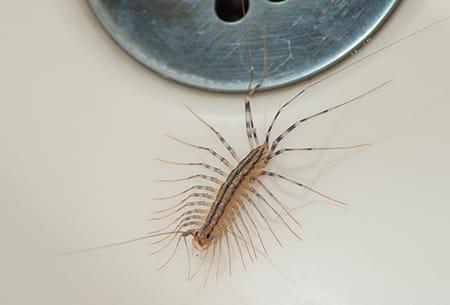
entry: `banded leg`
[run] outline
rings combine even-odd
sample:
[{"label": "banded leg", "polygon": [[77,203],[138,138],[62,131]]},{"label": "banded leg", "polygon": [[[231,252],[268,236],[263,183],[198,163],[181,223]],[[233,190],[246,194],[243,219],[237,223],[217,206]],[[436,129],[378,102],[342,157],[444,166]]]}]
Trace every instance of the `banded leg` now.
[{"label": "banded leg", "polygon": [[214,183],[220,185],[224,182],[223,181],[215,177],[207,175],[201,174],[197,174],[185,178],[173,179],[159,179],[155,181],[164,183],[169,182],[167,183],[173,182],[179,182],[186,181],[198,178],[213,182]]},{"label": "banded leg", "polygon": [[216,248],[217,244],[217,240],[216,239],[213,243],[213,247],[212,254],[211,262],[207,271],[207,272],[203,285],[203,287],[206,287],[206,284],[210,274],[213,267],[214,262],[215,258]]},{"label": "banded leg", "polygon": [[[175,230],[177,231],[184,227],[189,227],[189,226],[201,224],[201,221],[199,221],[200,217],[191,216],[190,217],[186,217],[185,221],[187,221],[185,223],[181,222],[180,223],[176,228]],[[164,241],[168,239],[170,240],[159,249],[152,252],[151,255],[154,255],[161,252],[173,242],[177,234],[173,234],[172,238],[169,239],[170,235],[167,235],[162,239],[151,243],[153,245],[164,242]],[[194,219],[194,221],[188,221],[191,220]]]},{"label": "banded leg", "polygon": [[[252,90],[252,85],[254,77],[254,68],[253,61],[252,50],[250,46],[250,35],[248,21],[244,19],[245,23],[245,38],[247,42],[247,53],[249,64],[249,68],[248,70],[249,74],[248,93],[244,100],[245,112],[246,131],[248,140],[249,141],[249,145],[251,149],[256,146],[258,141],[254,124],[252,114],[251,108],[250,99],[257,87],[255,87],[255,90]],[[241,5],[243,16],[247,15],[245,7],[244,0],[241,0]]]},{"label": "banded leg", "polygon": [[[245,235],[242,232],[241,228],[237,223],[236,219],[240,218],[239,217],[237,214],[236,209],[237,208],[233,207],[231,213],[231,221],[230,221],[235,228],[236,228],[237,234],[239,234],[244,242],[244,245],[247,250],[248,254],[248,256],[253,263],[253,258],[252,254],[248,245],[249,243],[246,239]],[[242,221],[244,220],[240,219],[241,223],[244,222]],[[253,245],[253,241],[251,241],[252,246]],[[251,236],[247,235],[248,238],[251,238],[249,237]]]},{"label": "banded leg", "polygon": [[164,236],[164,238],[160,240],[152,242],[152,244],[157,244],[162,242],[171,236],[171,234],[184,233],[180,230],[183,228],[189,227],[189,226],[201,224],[201,222],[198,218],[198,216],[189,216],[178,222],[178,223],[174,229],[168,232],[160,232],[160,230],[159,230],[152,232],[146,233],[149,235],[153,237],[157,237]]},{"label": "banded leg", "polygon": [[240,256],[242,265],[244,270],[246,270],[246,266],[244,260],[240,243],[236,234],[234,230],[234,228],[232,222],[229,220],[227,220],[228,225],[230,229],[229,231],[232,236],[233,236],[238,250],[239,256]]},{"label": "banded leg", "polygon": [[215,199],[214,198],[211,194],[201,193],[192,193],[187,196],[181,201],[175,205],[168,208],[162,210],[158,210],[153,213],[155,214],[159,214],[167,212],[179,207],[192,198],[203,198],[211,200]]},{"label": "banded leg", "polygon": [[[255,259],[256,261],[257,257],[255,246],[251,235],[250,231],[239,209],[239,207],[235,206],[233,206],[233,210],[236,217],[240,221],[244,228],[244,230],[246,234],[252,248]],[[238,225],[238,230],[242,236],[244,236],[242,232],[239,227]],[[253,259],[249,252],[249,256],[252,261],[253,261]]]},{"label": "banded leg", "polygon": [[288,181],[294,184],[314,193],[335,203],[341,206],[347,207],[348,205],[344,202],[331,197],[320,192],[304,184],[287,177],[284,176],[280,174],[272,172],[265,171],[261,174],[273,177],[277,177],[286,181]]},{"label": "banded leg", "polygon": [[[204,215],[206,216],[208,212],[208,210],[207,210],[195,209],[197,210],[188,211],[181,214],[175,219],[171,222],[162,228],[154,231],[153,230],[152,234],[164,231],[165,230],[179,222],[183,220],[183,216],[184,217],[194,214],[200,215]],[[150,220],[156,220],[157,218],[153,219]]]},{"label": "banded leg", "polygon": [[204,254],[204,255],[199,265],[196,270],[188,280],[190,281],[195,278],[195,277],[198,273],[205,262],[207,257],[209,253],[209,248],[207,248],[205,253]]},{"label": "banded leg", "polygon": [[284,219],[276,209],[272,207],[272,206],[257,190],[252,187],[249,190],[260,200],[264,202],[269,208],[279,219],[294,236],[301,240],[303,240],[303,238],[294,231],[291,227]]},{"label": "banded leg", "polygon": [[227,246],[228,254],[228,267],[230,278],[231,276],[231,265],[232,259],[231,254],[232,256],[230,240],[229,239],[228,232],[229,231],[225,230],[225,238]]},{"label": "banded leg", "polygon": [[285,212],[298,226],[303,227],[303,224],[294,217],[287,207],[283,204],[281,202],[260,180],[257,180],[258,184],[262,186],[263,188],[269,195]]},{"label": "banded leg", "polygon": [[205,151],[209,153],[216,158],[226,166],[231,169],[233,168],[233,167],[229,161],[211,148],[201,146],[192,144],[185,141],[179,139],[173,136],[169,135],[167,135],[168,137],[177,142],[185,145],[190,147],[197,148],[197,149]]},{"label": "banded leg", "polygon": [[204,209],[193,209],[180,214],[176,219],[163,229],[161,229],[153,232],[164,231],[162,230],[167,229],[167,227],[176,223],[183,220],[183,217],[186,217],[192,215],[200,217],[206,216],[208,214],[208,210]]},{"label": "banded leg", "polygon": [[253,120],[251,107],[250,100],[250,94],[245,97],[245,109],[246,129],[247,135],[250,147],[250,150],[259,145],[259,142]]},{"label": "banded leg", "polygon": [[250,78],[248,88],[249,92],[244,99],[246,124],[246,131],[249,143],[251,149],[259,145],[259,141],[256,130],[253,118],[250,101],[251,98],[259,87],[261,86],[265,77],[267,73],[267,50],[265,34],[264,33],[263,37],[264,62],[263,63],[263,71],[259,80],[255,87],[252,88],[254,69],[252,61],[251,50],[249,43],[248,46],[248,51],[250,66]]},{"label": "banded leg", "polygon": [[[149,218],[148,220],[151,221],[163,219],[171,216],[179,212],[188,207],[210,207],[210,204],[206,202],[202,201],[197,201],[195,202],[191,202],[187,203],[175,210],[167,214],[161,216]],[[202,209],[200,210],[206,211],[209,209]]]},{"label": "banded leg", "polygon": [[199,120],[213,132],[225,147],[237,162],[240,162],[240,159],[234,149],[228,143],[224,138],[214,127],[209,124],[191,109],[190,107],[186,106],[187,109]]},{"label": "banded leg", "polygon": [[271,146],[271,151],[273,152],[281,141],[297,127],[301,124],[309,120],[342,107],[358,100],[379,89],[391,81],[390,80],[381,84],[374,88],[363,93],[358,96],[347,101],[332,107],[326,109],[301,119],[295,122],[290,126],[280,135],[274,140]]},{"label": "banded leg", "polygon": [[184,243],[186,251],[188,267],[187,270],[187,280],[189,280],[191,271],[191,259],[190,254],[189,247],[187,243],[186,236],[183,236]]},{"label": "banded leg", "polygon": [[175,255],[179,246],[182,236],[181,234],[178,238],[176,245],[173,251],[169,257],[169,259],[161,266],[156,270],[159,271],[163,269],[168,265]]},{"label": "banded leg", "polygon": [[155,159],[158,161],[165,163],[174,165],[193,166],[197,166],[202,167],[206,169],[210,170],[220,175],[221,176],[226,177],[226,174],[220,169],[203,162],[178,162],[170,161],[162,159]]},{"label": "banded leg", "polygon": [[284,109],[291,103],[295,100],[306,91],[303,89],[279,108],[274,117],[272,120],[271,124],[270,124],[266,133],[265,143],[266,142],[268,144],[270,140],[270,135],[274,125],[279,116]]},{"label": "banded leg", "polygon": [[281,247],[283,247],[281,242],[275,233],[272,227],[267,219],[260,209],[257,206],[253,200],[248,194],[244,193],[243,195],[244,197],[252,206],[257,212],[266,224],[271,232],[274,238],[280,246]]},{"label": "banded leg", "polygon": [[253,227],[257,235],[259,241],[263,249],[265,254],[268,255],[268,252],[265,245],[258,227],[256,223],[248,210],[246,206],[242,200],[238,200],[240,210],[241,208],[243,212],[249,220]]},{"label": "banded leg", "polygon": [[[201,220],[202,220],[200,215],[196,215],[194,216],[190,216],[186,217],[176,225],[175,229],[171,231],[168,232],[154,233],[149,234],[154,237],[159,236],[164,236],[162,239],[152,242],[152,245],[158,244],[163,242],[171,237],[171,235],[175,235],[179,233],[183,233],[185,231],[181,231],[181,229],[190,227],[196,225],[202,224]],[[162,251],[164,249],[159,249],[161,250],[155,251],[151,254],[155,254]]]},{"label": "banded leg", "polygon": [[370,144],[365,143],[367,144],[362,144],[350,146],[330,147],[316,147],[296,148],[282,148],[275,152],[272,152],[269,156],[269,160],[279,155],[287,152],[302,151],[324,151],[343,150],[347,150],[361,148],[370,146]]},{"label": "banded leg", "polygon": [[157,197],[152,199],[155,200],[166,200],[175,198],[185,194],[191,191],[196,190],[203,190],[208,192],[213,193],[217,192],[217,189],[213,187],[209,186],[199,185],[195,185],[177,194],[164,197]]},{"label": "banded leg", "polygon": [[219,278],[220,266],[222,254],[222,236],[220,236],[218,240],[219,247],[218,260],[216,272],[216,282],[218,282]]}]

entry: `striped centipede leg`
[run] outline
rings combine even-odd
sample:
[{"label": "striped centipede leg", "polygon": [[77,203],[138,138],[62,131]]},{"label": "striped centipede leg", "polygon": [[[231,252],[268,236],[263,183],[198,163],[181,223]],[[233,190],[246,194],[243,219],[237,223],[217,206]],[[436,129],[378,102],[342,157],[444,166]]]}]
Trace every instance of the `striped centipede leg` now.
[{"label": "striped centipede leg", "polygon": [[261,174],[273,177],[277,177],[286,181],[288,181],[294,184],[314,193],[335,203],[341,206],[347,207],[348,205],[344,202],[324,194],[314,189],[313,188],[295,180],[282,175],[278,173],[265,171]]},{"label": "striped centipede leg", "polygon": [[247,135],[249,143],[251,149],[259,145],[259,142],[253,120],[251,107],[250,100],[250,92],[245,98],[245,109],[246,129]]},{"label": "striped centipede leg", "polygon": [[[249,64],[249,74],[248,93],[244,100],[245,114],[246,131],[249,144],[251,149],[258,145],[258,140],[254,123],[252,115],[250,100],[251,97],[259,86],[261,84],[257,84],[252,91],[252,85],[254,77],[254,69],[252,51],[250,44],[247,44],[247,52]],[[245,32],[247,42],[250,39],[248,22],[246,20],[245,25]],[[243,11],[243,15],[246,15],[245,6],[242,0],[241,1],[241,6]],[[266,55],[265,57],[265,63],[266,61]]]},{"label": "striped centipede leg", "polygon": [[172,237],[164,246],[157,250],[152,252],[151,255],[154,255],[160,253],[172,244],[175,240],[176,234],[173,234]]},{"label": "striped centipede leg", "polygon": [[[164,227],[148,234],[152,234],[163,231],[166,229],[167,229],[172,225],[180,221],[180,222],[184,220],[184,217],[191,216],[202,217],[207,215],[208,211],[207,209],[191,209],[191,210],[183,212],[175,219],[170,223]],[[155,218],[155,220],[158,220],[158,218]]]},{"label": "striped centipede leg", "polygon": [[228,225],[230,229],[230,233],[234,238],[236,244],[243,268],[246,272],[246,267],[243,256],[242,252],[241,245],[234,230],[234,228],[232,222],[233,221],[228,220]]},{"label": "striped centipede leg", "polygon": [[361,148],[370,146],[370,144],[365,143],[367,144],[362,144],[349,146],[329,147],[314,147],[294,148],[282,148],[270,154],[269,159],[273,159],[275,157],[287,152],[302,151],[328,151],[343,150],[347,150]]},{"label": "striped centipede leg", "polygon": [[203,198],[207,199],[212,200],[214,199],[212,195],[211,194],[201,193],[191,193],[178,203],[173,206],[170,207],[165,209],[155,211],[154,214],[159,214],[167,212],[179,207],[186,203],[189,199],[194,198]]},{"label": "striped centipede leg", "polygon": [[283,110],[291,103],[295,100],[306,91],[305,90],[304,88],[303,90],[299,91],[295,96],[290,99],[284,104],[279,108],[274,117],[266,132],[265,141],[265,143],[269,143],[270,139],[270,135],[274,125],[276,121],[280,115]]},{"label": "striped centipede leg", "polygon": [[326,109],[301,119],[295,122],[290,126],[280,135],[272,142],[271,148],[271,152],[274,152],[279,143],[289,134],[297,127],[301,124],[309,120],[320,116],[342,107],[349,104],[357,101],[371,93],[379,89],[391,81],[389,80],[377,86],[347,101],[332,107]]},{"label": "striped centipede leg", "polygon": [[240,159],[235,151],[231,146],[224,138],[213,126],[208,123],[203,119],[189,107],[187,106],[185,107],[199,120],[213,132],[216,136],[229,152],[232,156],[237,162],[240,162]]},{"label": "striped centipede leg", "polygon": [[291,220],[293,220],[298,226],[303,227],[303,225],[300,221],[296,219],[285,205],[270,191],[268,187],[259,180],[257,180],[258,184],[262,186],[262,187],[269,195],[285,212]]},{"label": "striped centipede leg", "polygon": [[[239,241],[239,240],[245,244],[248,245],[248,241],[241,235],[234,233],[231,231],[227,229],[225,229],[225,231],[231,234]],[[250,253],[252,252],[249,252],[249,255],[251,255]],[[251,260],[253,261],[253,257]],[[246,270],[245,268],[244,270]]]},{"label": "striped centipede leg", "polygon": [[231,254],[232,256],[230,240],[229,239],[228,232],[229,231],[225,230],[225,238],[227,246],[228,256],[228,267],[230,278],[232,273],[231,270],[231,265],[232,259]]},{"label": "striped centipede leg", "polygon": [[201,268],[205,262],[207,257],[209,253],[209,248],[207,248],[199,265],[196,270],[188,280],[190,281],[195,278],[195,277],[201,269]]},{"label": "striped centipede leg", "polygon": [[270,139],[271,132],[275,123],[283,110],[288,106],[294,101],[298,99],[302,94],[306,92],[306,89],[312,87],[310,86],[307,87],[302,89],[286,102],[280,107],[274,116],[274,117],[266,132],[265,141],[267,143],[269,143]]},{"label": "striped centipede leg", "polygon": [[263,249],[265,254],[268,255],[268,252],[265,245],[258,227],[256,223],[250,214],[245,204],[240,200],[238,200],[240,210],[241,208],[243,212],[249,220],[253,227],[256,233],[261,245]]},{"label": "striped centipede leg", "polygon": [[[237,222],[233,222],[231,219],[230,224],[231,222],[232,226],[236,228],[237,234],[239,234],[244,243],[244,245],[248,253],[249,257],[252,262],[254,262],[251,251],[250,252],[249,241],[246,240],[246,238]],[[234,208],[231,215],[234,219],[235,219],[239,217],[236,212]],[[253,241],[251,241],[250,244],[253,245]]]},{"label": "striped centipede leg", "polygon": [[231,169],[233,168],[233,167],[230,161],[229,161],[224,157],[211,148],[193,144],[187,142],[170,135],[167,135],[168,137],[177,142],[185,145],[190,147],[197,148],[197,149],[205,151],[209,153],[214,157],[216,158],[227,167]]},{"label": "striped centipede leg", "polygon": [[191,261],[189,248],[187,243],[186,236],[183,236],[184,243],[187,257],[188,268],[187,269],[187,278],[189,281],[191,270]]},{"label": "striped centipede leg", "polygon": [[205,215],[206,215],[207,211],[208,210],[204,210],[194,209],[195,210],[188,211],[181,214],[175,219],[171,222],[163,227],[148,234],[152,234],[156,233],[161,232],[169,228],[173,225],[177,223],[182,222],[184,219],[184,217],[194,214],[196,214],[196,216]]},{"label": "striped centipede leg", "polygon": [[186,181],[198,178],[213,182],[216,184],[220,185],[224,182],[223,181],[215,177],[207,175],[201,174],[197,174],[188,177],[176,179],[159,179],[155,181],[164,183],[171,182],[179,182]]},{"label": "striped centipede leg", "polygon": [[274,238],[280,246],[280,247],[284,247],[283,246],[277,235],[275,233],[272,227],[266,217],[258,207],[253,200],[249,195],[244,193],[243,195],[246,200],[250,203],[260,216],[266,224],[271,232]]},{"label": "striped centipede leg", "polygon": [[161,266],[156,270],[159,271],[163,269],[168,265],[175,255],[179,246],[182,236],[181,234],[178,238],[176,245],[173,251],[166,262]]},{"label": "striped centipede leg", "polygon": [[[198,225],[201,224],[197,217],[190,216],[185,219],[178,224],[174,231],[175,232],[177,232],[183,228],[194,225]],[[170,238],[170,240],[159,249],[152,252],[151,255],[154,255],[161,252],[166,248],[175,240],[176,234],[177,233],[172,233],[174,234],[165,234],[165,237],[162,239],[151,243],[154,245],[160,243],[161,243]],[[194,221],[189,221],[187,220],[197,219]]]},{"label": "striped centipede leg", "polygon": [[192,166],[197,166],[202,167],[206,169],[210,170],[218,174],[223,177],[226,177],[226,175],[224,171],[218,168],[203,162],[179,162],[166,160],[157,158],[156,160],[164,163],[173,165]]},{"label": "striped centipede leg", "polygon": [[[179,220],[184,216],[188,216],[194,214],[198,214],[194,216],[205,216],[207,215],[209,210],[207,209],[201,209],[196,208],[189,210],[182,213],[170,224],[172,224]],[[148,220],[158,220],[163,219],[167,217],[171,216],[170,213],[169,215],[165,215],[161,217],[151,218]],[[164,230],[163,228],[152,232],[148,234],[151,234],[156,233]],[[186,204],[189,205],[193,205],[193,203],[189,203],[191,204]],[[173,212],[174,214],[176,213],[174,212]]]},{"label": "striped centipede leg", "polygon": [[213,242],[213,246],[211,262],[207,271],[207,272],[203,285],[203,287],[206,287],[207,281],[212,270],[215,258],[216,251],[217,241],[215,241]]},{"label": "striped centipede leg", "polygon": [[203,201],[198,201],[194,202],[190,202],[186,203],[182,206],[175,210],[167,214],[161,216],[149,218],[148,220],[151,221],[163,219],[171,216],[179,212],[188,207],[209,207],[210,205],[210,203]]},{"label": "striped centipede leg", "polygon": [[294,231],[291,227],[284,219],[280,214],[257,190],[252,187],[251,186],[250,190],[257,198],[265,203],[269,208],[279,219],[294,236],[301,240],[303,240],[303,238]]},{"label": "striped centipede leg", "polygon": [[261,86],[267,74],[268,66],[268,58],[266,40],[265,30],[264,29],[263,40],[263,52],[264,52],[263,70],[257,84],[252,88],[253,79],[254,75],[254,67],[252,61],[251,49],[249,45],[247,46],[248,50],[248,54],[250,65],[249,74],[250,72],[250,77],[248,87],[248,93],[244,100],[245,111],[246,125],[246,131],[250,147],[250,148],[254,148],[255,146],[259,146],[259,141],[256,130],[253,118],[250,101],[251,98],[259,87]]},{"label": "striped centipede leg", "polygon": [[221,266],[222,248],[222,236],[220,236],[218,240],[219,249],[218,254],[218,260],[216,272],[216,282],[218,282],[219,278],[220,266]]},{"label": "striped centipede leg", "polygon": [[[255,246],[249,229],[238,207],[237,206],[233,206],[234,214],[235,214],[237,219],[240,221],[244,228],[244,230],[252,248],[255,261],[257,258],[257,256]],[[238,229],[239,235],[240,233],[243,237],[242,231],[241,231],[239,226],[236,224]],[[253,263],[253,258],[249,252],[249,256]]]},{"label": "striped centipede leg", "polygon": [[157,197],[152,199],[155,200],[166,200],[175,198],[185,194],[191,191],[196,190],[201,190],[213,193],[217,192],[217,189],[213,187],[209,186],[201,185],[195,185],[179,193],[173,195],[162,197]]}]

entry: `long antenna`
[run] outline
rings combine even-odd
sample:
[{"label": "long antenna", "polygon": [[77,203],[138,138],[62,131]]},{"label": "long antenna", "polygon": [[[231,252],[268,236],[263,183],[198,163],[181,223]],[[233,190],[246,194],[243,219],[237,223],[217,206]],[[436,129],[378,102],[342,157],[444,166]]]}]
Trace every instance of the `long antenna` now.
[{"label": "long antenna", "polygon": [[173,231],[175,232],[167,232],[148,235],[143,236],[128,240],[109,244],[88,248],[58,254],[55,256],[66,256],[78,254],[86,252],[90,252],[103,249],[122,246],[136,242],[154,237],[165,235],[172,234],[182,233],[183,234],[187,232],[177,231]]},{"label": "long antenna", "polygon": [[305,90],[311,88],[332,77],[348,69],[361,62],[382,52],[389,48],[399,44],[402,42],[420,34],[449,20],[450,16],[446,16],[448,17],[443,18],[427,26],[400,38],[384,46],[353,62],[343,67],[338,69],[330,74],[313,82],[302,89]]}]

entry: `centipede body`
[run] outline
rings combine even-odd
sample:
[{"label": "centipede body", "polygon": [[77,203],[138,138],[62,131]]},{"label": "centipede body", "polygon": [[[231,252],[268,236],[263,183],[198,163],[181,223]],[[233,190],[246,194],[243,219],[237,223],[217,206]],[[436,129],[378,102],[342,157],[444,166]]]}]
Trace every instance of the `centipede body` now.
[{"label": "centipede body", "polygon": [[[198,178],[215,183],[218,187],[196,184],[175,195],[154,199],[161,200],[172,199],[182,195],[187,195],[184,199],[169,208],[155,212],[163,215],[155,219],[179,215],[170,224],[151,234],[166,235],[157,243],[166,241],[163,247],[154,253],[159,253],[175,241],[175,247],[167,262],[160,267],[164,268],[172,260],[180,244],[182,238],[189,254],[186,238],[192,236],[192,246],[203,253],[202,265],[211,249],[211,261],[207,273],[207,278],[218,254],[217,270],[219,268],[222,251],[216,251],[217,247],[226,249],[228,265],[231,274],[232,248],[235,247],[244,268],[246,268],[244,251],[248,253],[249,260],[254,261],[257,257],[255,242],[257,238],[264,254],[268,252],[263,239],[259,222],[264,223],[277,243],[281,246],[281,241],[268,219],[267,211],[277,218],[296,238],[302,239],[295,228],[289,223],[288,219],[300,228],[302,224],[262,181],[263,176],[280,179],[312,192],[339,205],[345,205],[345,203],[322,193],[303,183],[279,173],[266,170],[268,165],[274,159],[285,152],[294,151],[338,150],[359,148],[365,145],[331,147],[278,148],[283,140],[301,124],[356,101],[387,84],[387,81],[380,85],[359,95],[359,96],[296,121],[283,132],[272,140],[271,133],[274,125],[282,112],[295,98],[290,100],[279,108],[265,134],[264,141],[260,144],[252,116],[249,94],[245,99],[245,112],[247,136],[251,150],[241,159],[233,148],[216,129],[188,107],[190,112],[216,135],[234,161],[229,160],[210,148],[189,143],[172,136],[170,138],[181,144],[209,152],[220,164],[228,169],[228,174],[224,169],[202,162],[179,162],[160,160],[169,164],[201,167],[211,172],[211,175],[196,174],[186,178],[160,181],[169,182],[189,181]],[[188,279],[194,277],[198,271],[188,275]],[[162,232],[171,226],[175,226],[167,232]],[[190,201],[194,198],[203,199],[198,201]]]}]

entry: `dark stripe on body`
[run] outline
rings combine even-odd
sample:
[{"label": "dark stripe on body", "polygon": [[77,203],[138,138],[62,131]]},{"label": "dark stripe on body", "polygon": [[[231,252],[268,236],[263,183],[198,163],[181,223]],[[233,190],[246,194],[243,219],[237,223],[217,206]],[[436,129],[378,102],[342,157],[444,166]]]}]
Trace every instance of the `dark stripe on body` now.
[{"label": "dark stripe on body", "polygon": [[222,217],[228,204],[229,204],[231,199],[243,182],[253,170],[258,163],[260,162],[265,150],[265,146],[260,146],[249,152],[249,153],[236,167],[236,168],[231,171],[226,180],[221,186],[214,201],[202,227],[199,229],[199,235],[203,235],[204,237],[209,233],[211,233]]}]

